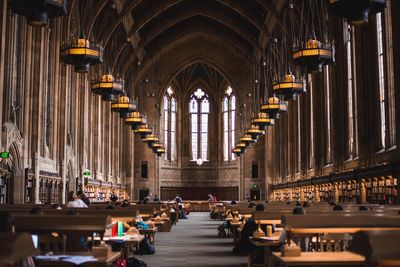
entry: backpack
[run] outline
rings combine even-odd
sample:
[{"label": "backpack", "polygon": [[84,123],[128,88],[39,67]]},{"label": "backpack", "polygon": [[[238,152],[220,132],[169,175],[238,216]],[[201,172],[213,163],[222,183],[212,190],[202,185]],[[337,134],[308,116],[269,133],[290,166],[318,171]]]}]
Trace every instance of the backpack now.
[{"label": "backpack", "polygon": [[155,248],[153,244],[151,243],[150,239],[146,237],[140,242],[138,252],[136,252],[140,255],[154,254],[155,252]]},{"label": "backpack", "polygon": [[227,235],[225,231],[225,224],[220,224],[222,225],[219,225],[217,230],[218,234],[218,237],[223,238],[227,237]]},{"label": "backpack", "polygon": [[134,257],[130,257],[126,260],[127,264],[126,267],[147,267],[147,264],[144,262]]}]

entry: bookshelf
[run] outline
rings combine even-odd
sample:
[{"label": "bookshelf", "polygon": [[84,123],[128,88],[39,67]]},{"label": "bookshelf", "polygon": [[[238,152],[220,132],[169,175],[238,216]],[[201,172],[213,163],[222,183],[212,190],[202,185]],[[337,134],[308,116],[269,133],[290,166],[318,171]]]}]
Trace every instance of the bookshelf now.
[{"label": "bookshelf", "polygon": [[7,201],[7,184],[6,177],[5,175],[1,175],[0,178],[0,204],[5,204]]}]

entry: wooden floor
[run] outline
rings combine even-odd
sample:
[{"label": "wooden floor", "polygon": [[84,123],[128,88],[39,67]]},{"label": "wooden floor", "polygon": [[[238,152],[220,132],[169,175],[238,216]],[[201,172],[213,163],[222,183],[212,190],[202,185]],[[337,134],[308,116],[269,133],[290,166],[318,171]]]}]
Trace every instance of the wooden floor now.
[{"label": "wooden floor", "polygon": [[180,220],[177,225],[172,228],[171,232],[156,233],[156,254],[152,255],[137,256],[141,259],[150,267],[204,267],[208,266],[217,267],[242,267],[246,266],[247,257],[233,256],[232,251],[233,245],[232,238],[217,238],[217,228],[221,221],[214,221],[209,218],[209,213],[202,212],[191,213],[188,220]]}]

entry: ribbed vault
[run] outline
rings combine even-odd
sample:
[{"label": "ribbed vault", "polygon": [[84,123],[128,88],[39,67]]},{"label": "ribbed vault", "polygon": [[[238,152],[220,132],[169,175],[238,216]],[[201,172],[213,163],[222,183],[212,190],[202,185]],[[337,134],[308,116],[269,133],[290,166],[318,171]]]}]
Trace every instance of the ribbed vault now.
[{"label": "ribbed vault", "polygon": [[273,23],[278,16],[284,0],[259,0],[249,1],[227,0],[154,0],[150,1],[138,0],[74,0],[69,2],[69,10],[80,9],[79,12],[70,12],[70,29],[74,16],[88,14],[86,19],[81,22],[80,28],[85,30],[87,34],[104,43],[105,47],[106,60],[105,64],[113,68],[117,72],[126,74],[136,61],[152,61],[157,54],[172,49],[177,45],[196,35],[209,36],[211,44],[217,40],[228,48],[229,46],[241,51],[241,56],[249,59],[254,57],[260,49],[264,47]]}]

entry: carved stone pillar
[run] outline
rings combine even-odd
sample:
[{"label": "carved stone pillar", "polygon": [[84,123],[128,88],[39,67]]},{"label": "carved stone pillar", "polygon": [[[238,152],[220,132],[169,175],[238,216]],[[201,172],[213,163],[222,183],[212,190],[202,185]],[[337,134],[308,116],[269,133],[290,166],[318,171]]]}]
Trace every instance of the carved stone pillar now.
[{"label": "carved stone pillar", "polygon": [[35,187],[35,197],[34,202],[37,204],[39,204],[40,200],[39,195],[40,189],[39,168],[39,156],[37,152],[35,152],[34,155],[34,169]]},{"label": "carved stone pillar", "polygon": [[301,186],[300,189],[300,202],[304,202],[305,201],[304,194],[304,190]]},{"label": "carved stone pillar", "polygon": [[334,201],[335,203],[339,202],[339,195],[338,184],[336,183],[335,182],[333,186],[334,196]]},{"label": "carved stone pillar", "polygon": [[320,186],[316,185],[314,187],[314,195],[315,203],[319,203],[320,202],[319,187]]}]

